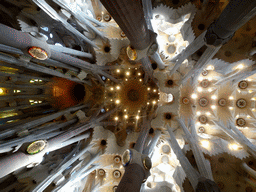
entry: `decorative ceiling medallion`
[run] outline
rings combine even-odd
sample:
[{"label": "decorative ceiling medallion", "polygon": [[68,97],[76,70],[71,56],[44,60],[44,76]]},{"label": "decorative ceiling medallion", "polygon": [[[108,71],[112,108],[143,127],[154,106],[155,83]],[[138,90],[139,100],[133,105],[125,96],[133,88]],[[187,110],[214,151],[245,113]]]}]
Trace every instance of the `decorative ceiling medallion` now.
[{"label": "decorative ceiling medallion", "polygon": [[103,20],[102,19],[102,16],[98,16],[95,18],[99,21]]},{"label": "decorative ceiling medallion", "polygon": [[247,104],[246,100],[242,98],[240,99],[238,99],[236,103],[237,107],[241,108],[245,108]]},{"label": "decorative ceiling medallion", "polygon": [[34,47],[29,48],[28,53],[33,57],[39,60],[46,60],[48,57],[48,55],[46,51],[39,47],[36,47],[32,46]]},{"label": "decorative ceiling medallion", "polygon": [[219,106],[223,106],[222,107],[226,106],[227,102],[226,99],[222,98],[221,99],[220,98],[218,102]]},{"label": "decorative ceiling medallion", "polygon": [[200,98],[199,101],[199,105],[202,107],[206,107],[208,104],[209,103],[207,99],[203,97],[204,98]]},{"label": "decorative ceiling medallion", "polygon": [[176,46],[175,45],[171,45],[167,48],[167,52],[170,54],[171,54],[175,53],[176,49]]},{"label": "decorative ceiling medallion", "polygon": [[114,158],[114,162],[117,163],[121,163],[121,157],[119,156],[115,156]]},{"label": "decorative ceiling medallion", "polygon": [[236,121],[237,126],[238,126],[242,127],[246,125],[246,121],[242,118],[238,118]]},{"label": "decorative ceiling medallion", "polygon": [[165,113],[164,116],[166,120],[171,120],[172,118],[172,114],[170,113]]},{"label": "decorative ceiling medallion", "polygon": [[206,124],[208,120],[206,116],[204,115],[202,115],[198,117],[199,122],[203,124]]},{"label": "decorative ceiling medallion", "polygon": [[105,22],[109,22],[111,20],[111,16],[109,14],[105,14],[103,17],[103,18]]},{"label": "decorative ceiling medallion", "polygon": [[166,84],[170,86],[172,86],[174,84],[173,80],[169,79],[171,80],[167,80]]},{"label": "decorative ceiling medallion", "polygon": [[204,133],[205,132],[205,128],[203,127],[199,127],[198,130],[199,133]]},{"label": "decorative ceiling medallion", "polygon": [[124,107],[126,109],[131,112],[136,111],[137,111],[147,103],[148,92],[146,86],[138,80],[136,79],[131,79],[133,80],[126,81],[124,82],[122,88],[121,86],[119,98],[121,102],[120,102]]},{"label": "decorative ceiling medallion", "polygon": [[208,70],[204,70],[202,73],[203,76],[207,76],[208,74]]},{"label": "decorative ceiling medallion", "polygon": [[115,170],[113,173],[114,178],[118,179],[119,178],[121,177],[121,172],[119,170]]},{"label": "decorative ceiling medallion", "polygon": [[182,103],[187,105],[188,103],[189,105],[190,101],[187,97],[183,97],[182,102]]},{"label": "decorative ceiling medallion", "polygon": [[205,80],[202,80],[201,84],[200,82],[201,86],[201,87],[206,88],[208,87],[210,83],[208,79],[203,79]]},{"label": "decorative ceiling medallion", "polygon": [[166,144],[167,145],[163,145],[162,148],[163,153],[169,154],[171,151],[170,146]]},{"label": "decorative ceiling medallion", "polygon": [[176,80],[174,76],[174,78],[172,77],[167,76],[166,80],[165,81],[165,87],[169,88],[173,88],[179,86],[177,83],[178,81],[176,77]]},{"label": "decorative ceiling medallion", "polygon": [[104,176],[105,175],[105,171],[103,169],[99,169],[98,173],[100,176]]},{"label": "decorative ceiling medallion", "polygon": [[238,87],[241,89],[246,89],[248,86],[248,82],[243,80],[244,81],[240,81],[238,84]]},{"label": "decorative ceiling medallion", "polygon": [[27,152],[31,155],[36,154],[43,150],[46,146],[46,142],[43,140],[37,140],[39,141],[35,141],[30,144],[27,148]]}]

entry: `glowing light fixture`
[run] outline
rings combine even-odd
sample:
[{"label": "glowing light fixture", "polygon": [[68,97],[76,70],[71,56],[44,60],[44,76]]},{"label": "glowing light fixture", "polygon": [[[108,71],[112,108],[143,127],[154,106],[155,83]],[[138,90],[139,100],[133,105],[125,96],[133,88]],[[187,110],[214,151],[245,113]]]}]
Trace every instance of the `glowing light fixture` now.
[{"label": "glowing light fixture", "polygon": [[193,93],[191,96],[192,99],[196,99],[197,97],[197,95]]},{"label": "glowing light fixture", "polygon": [[237,150],[242,147],[238,146],[240,145],[234,144],[230,144],[229,147],[231,150]]},{"label": "glowing light fixture", "polygon": [[199,87],[196,89],[200,92],[202,92],[202,89],[203,88]]},{"label": "glowing light fixture", "polygon": [[239,64],[236,68],[237,69],[243,69],[244,65],[243,64]]},{"label": "glowing light fixture", "polygon": [[207,68],[207,70],[214,70],[214,66],[213,65],[209,65]]},{"label": "glowing light fixture", "polygon": [[216,95],[212,95],[211,97],[214,101],[215,99],[216,101],[217,97]]},{"label": "glowing light fixture", "polygon": [[230,96],[229,99],[232,100],[235,98],[232,96]]},{"label": "glowing light fixture", "polygon": [[201,143],[202,147],[207,148],[209,148],[210,144],[210,142],[206,140],[202,140]]},{"label": "glowing light fixture", "polygon": [[120,100],[116,100],[116,104],[119,104],[120,102]]},{"label": "glowing light fixture", "polygon": [[214,105],[211,106],[212,109],[216,109],[216,106]]}]

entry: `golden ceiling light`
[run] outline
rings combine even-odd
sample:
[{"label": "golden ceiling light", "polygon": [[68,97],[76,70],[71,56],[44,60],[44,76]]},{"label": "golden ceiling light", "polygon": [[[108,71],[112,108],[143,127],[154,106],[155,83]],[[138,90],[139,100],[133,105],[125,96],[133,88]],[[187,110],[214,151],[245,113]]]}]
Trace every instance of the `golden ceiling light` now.
[{"label": "golden ceiling light", "polygon": [[133,112],[137,111],[146,104],[147,100],[147,94],[148,94],[146,86],[145,86],[136,79],[131,79],[133,80],[125,81],[123,84],[122,89],[121,87],[118,99],[119,97],[120,102],[128,112]]}]

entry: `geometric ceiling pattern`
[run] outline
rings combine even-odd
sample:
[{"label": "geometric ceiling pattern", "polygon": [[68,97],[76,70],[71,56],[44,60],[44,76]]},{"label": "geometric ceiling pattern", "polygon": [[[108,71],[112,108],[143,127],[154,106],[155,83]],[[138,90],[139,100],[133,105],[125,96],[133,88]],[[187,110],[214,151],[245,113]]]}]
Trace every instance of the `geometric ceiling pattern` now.
[{"label": "geometric ceiling pattern", "polygon": [[212,47],[205,44],[204,40],[208,27],[219,18],[229,1],[225,0],[202,1],[198,0],[165,0],[141,1],[143,18],[156,40],[149,48],[137,49],[130,37],[130,31],[136,28],[127,20],[129,30],[124,32],[118,18],[114,19],[104,1],[94,0],[2,0],[0,7],[0,175],[0,189],[5,192],[18,191],[70,191],[103,192],[118,191],[118,186],[125,174],[124,155],[127,149],[150,158],[152,167],[145,172],[149,175],[145,178],[139,191],[167,191],[180,192],[200,191],[199,183],[210,182],[204,185],[214,191],[224,191],[251,192],[256,191],[256,78],[255,72],[256,60],[256,16],[252,18],[239,28],[229,41],[221,46]]}]

